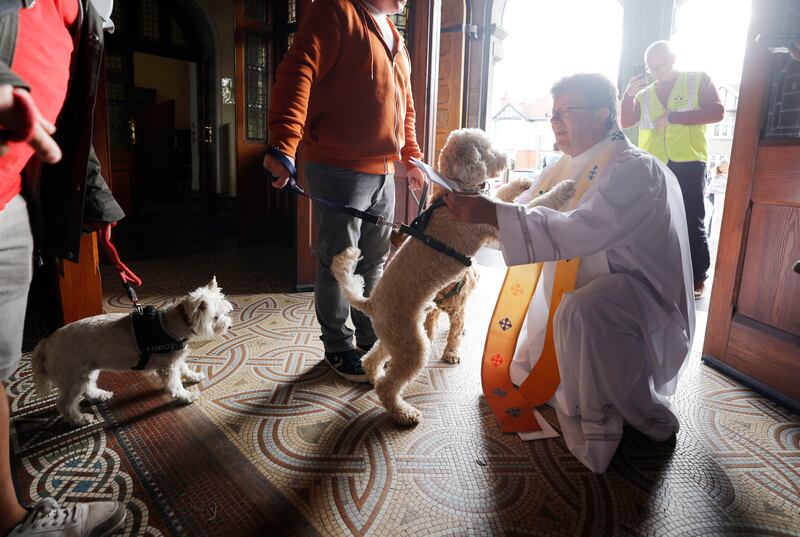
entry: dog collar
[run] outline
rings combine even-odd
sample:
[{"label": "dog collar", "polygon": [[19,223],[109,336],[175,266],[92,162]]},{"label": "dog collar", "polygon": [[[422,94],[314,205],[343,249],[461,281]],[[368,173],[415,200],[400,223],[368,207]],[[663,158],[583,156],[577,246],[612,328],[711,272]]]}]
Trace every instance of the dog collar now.
[{"label": "dog collar", "polygon": [[152,354],[162,354],[171,353],[186,348],[187,339],[177,339],[166,331],[163,322],[163,312],[151,306],[146,306],[141,313],[134,311],[130,313],[132,330],[135,343],[139,352],[139,361],[133,370],[141,370],[146,367]]}]

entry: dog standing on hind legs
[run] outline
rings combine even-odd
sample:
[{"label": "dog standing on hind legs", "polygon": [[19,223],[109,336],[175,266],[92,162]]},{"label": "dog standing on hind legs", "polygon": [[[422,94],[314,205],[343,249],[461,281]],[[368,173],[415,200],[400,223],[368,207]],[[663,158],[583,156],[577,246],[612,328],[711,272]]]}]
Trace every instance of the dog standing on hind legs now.
[{"label": "dog standing on hind legs", "polygon": [[[465,328],[466,305],[471,294],[477,286],[479,279],[479,273],[475,267],[471,266],[466,271],[463,278],[447,286],[439,291],[433,300],[436,307],[430,310],[425,320],[425,331],[432,342],[441,312],[447,314],[450,324],[448,331],[446,345],[441,357],[444,362],[452,364],[459,363],[461,359],[459,351]],[[505,184],[497,190],[493,197],[506,202],[513,202],[523,193],[529,190],[533,183],[533,179],[526,177],[519,177]],[[529,207],[538,206],[544,206],[554,209],[559,209],[566,200],[566,196],[550,196],[537,197],[525,205]],[[571,187],[565,186],[567,194],[571,197]]]},{"label": "dog standing on hind legs", "polygon": [[[432,301],[436,294],[463,277],[468,268],[458,260],[415,239],[408,239],[399,250],[368,298],[363,297],[363,280],[353,272],[361,251],[351,247],[334,257],[331,269],[351,306],[370,316],[378,341],[362,359],[362,364],[382,403],[393,420],[400,425],[416,425],[421,417],[421,412],[402,398],[402,392],[421,370],[430,351],[431,343],[425,328],[425,319],[433,306]],[[479,129],[461,129],[451,133],[440,155],[439,170],[458,192],[479,193],[488,178],[498,175],[506,166],[506,155],[493,147],[487,135]],[[445,206],[434,211],[424,232],[465,256],[473,256],[481,246],[497,238],[497,228],[483,224],[470,224],[456,221]],[[563,205],[574,193],[574,182],[565,181],[534,201],[556,207]]]},{"label": "dog standing on hind legs", "polygon": [[116,313],[99,315],[74,322],[61,328],[37,345],[32,356],[33,381],[39,397],[45,397],[55,385],[59,390],[56,407],[65,420],[75,426],[91,423],[93,415],[79,411],[79,403],[82,396],[91,402],[105,401],[112,397],[114,393],[98,388],[97,381],[100,370],[138,370],[154,372],[161,378],[165,388],[174,399],[188,404],[197,399],[198,394],[187,390],[181,382],[196,383],[205,378],[203,374],[191,371],[185,361],[188,342],[207,340],[226,332],[231,325],[230,313],[234,307],[226,300],[214,277],[208,284],[193,291],[186,296],[160,310],[145,311],[149,316],[145,323],[137,324],[138,338],[133,329],[134,314]]}]

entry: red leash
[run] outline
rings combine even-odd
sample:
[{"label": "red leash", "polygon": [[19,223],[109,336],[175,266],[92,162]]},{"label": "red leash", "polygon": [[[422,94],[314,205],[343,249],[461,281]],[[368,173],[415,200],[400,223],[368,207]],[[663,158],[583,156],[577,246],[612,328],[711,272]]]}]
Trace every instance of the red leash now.
[{"label": "red leash", "polygon": [[127,293],[135,308],[141,311],[141,306],[133,286],[141,286],[142,282],[138,276],[122,262],[116,249],[111,240],[111,229],[116,226],[116,222],[112,222],[103,224],[102,230],[99,234],[100,242],[109,258],[118,272],[121,281]]}]

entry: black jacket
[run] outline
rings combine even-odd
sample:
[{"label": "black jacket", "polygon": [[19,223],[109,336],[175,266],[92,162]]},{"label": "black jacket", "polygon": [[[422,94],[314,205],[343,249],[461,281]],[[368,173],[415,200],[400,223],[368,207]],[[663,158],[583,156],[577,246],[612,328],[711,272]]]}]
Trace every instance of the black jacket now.
[{"label": "black jacket", "polygon": [[[56,122],[57,130],[54,137],[64,154],[60,162],[51,166],[29,166],[23,175],[24,188],[30,211],[37,253],[44,256],[67,259],[77,263],[83,222],[113,222],[124,218],[124,213],[113,197],[101,174],[99,162],[92,146],[95,101],[103,54],[103,29],[102,20],[88,0],[77,0],[80,5],[69,85],[65,102]],[[20,88],[27,85],[10,70],[16,45],[19,10],[34,2],[30,0],[0,0],[0,84],[11,84]]]}]

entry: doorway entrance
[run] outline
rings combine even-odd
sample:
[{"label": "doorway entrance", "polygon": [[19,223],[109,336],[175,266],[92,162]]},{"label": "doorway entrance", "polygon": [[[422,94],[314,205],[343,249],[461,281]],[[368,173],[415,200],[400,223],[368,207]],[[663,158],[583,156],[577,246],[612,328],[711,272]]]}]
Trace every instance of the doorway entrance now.
[{"label": "doorway entrance", "polygon": [[692,0],[680,6],[676,13],[675,32],[671,40],[677,57],[676,67],[680,70],[706,72],[716,87],[725,110],[723,119],[718,123],[708,125],[706,131],[708,150],[705,219],[711,262],[705,295],[696,302],[699,328],[698,333],[702,333],[708,311],[713,282],[723,214],[738,104],[752,0]]},{"label": "doorway entrance", "polygon": [[117,240],[129,257],[158,255],[163,253],[235,242],[234,210],[232,198],[225,196],[219,181],[215,163],[216,145],[214,124],[217,113],[214,89],[214,45],[209,31],[202,25],[208,23],[193,2],[160,3],[153,0],[145,0],[135,3],[116,3],[113,16],[118,30],[107,39],[106,72],[112,191],[128,216],[118,225]]},{"label": "doorway entrance", "polygon": [[554,147],[555,141],[547,115],[553,106],[549,88],[560,78],[579,72],[599,72],[616,81],[619,69],[623,15],[623,8],[617,0],[604,0],[593,2],[582,0],[570,0],[531,2],[527,0],[507,0],[500,24],[507,36],[503,41],[501,57],[494,67],[489,97],[486,130],[499,146],[508,153],[510,176],[537,174],[558,155]]}]

